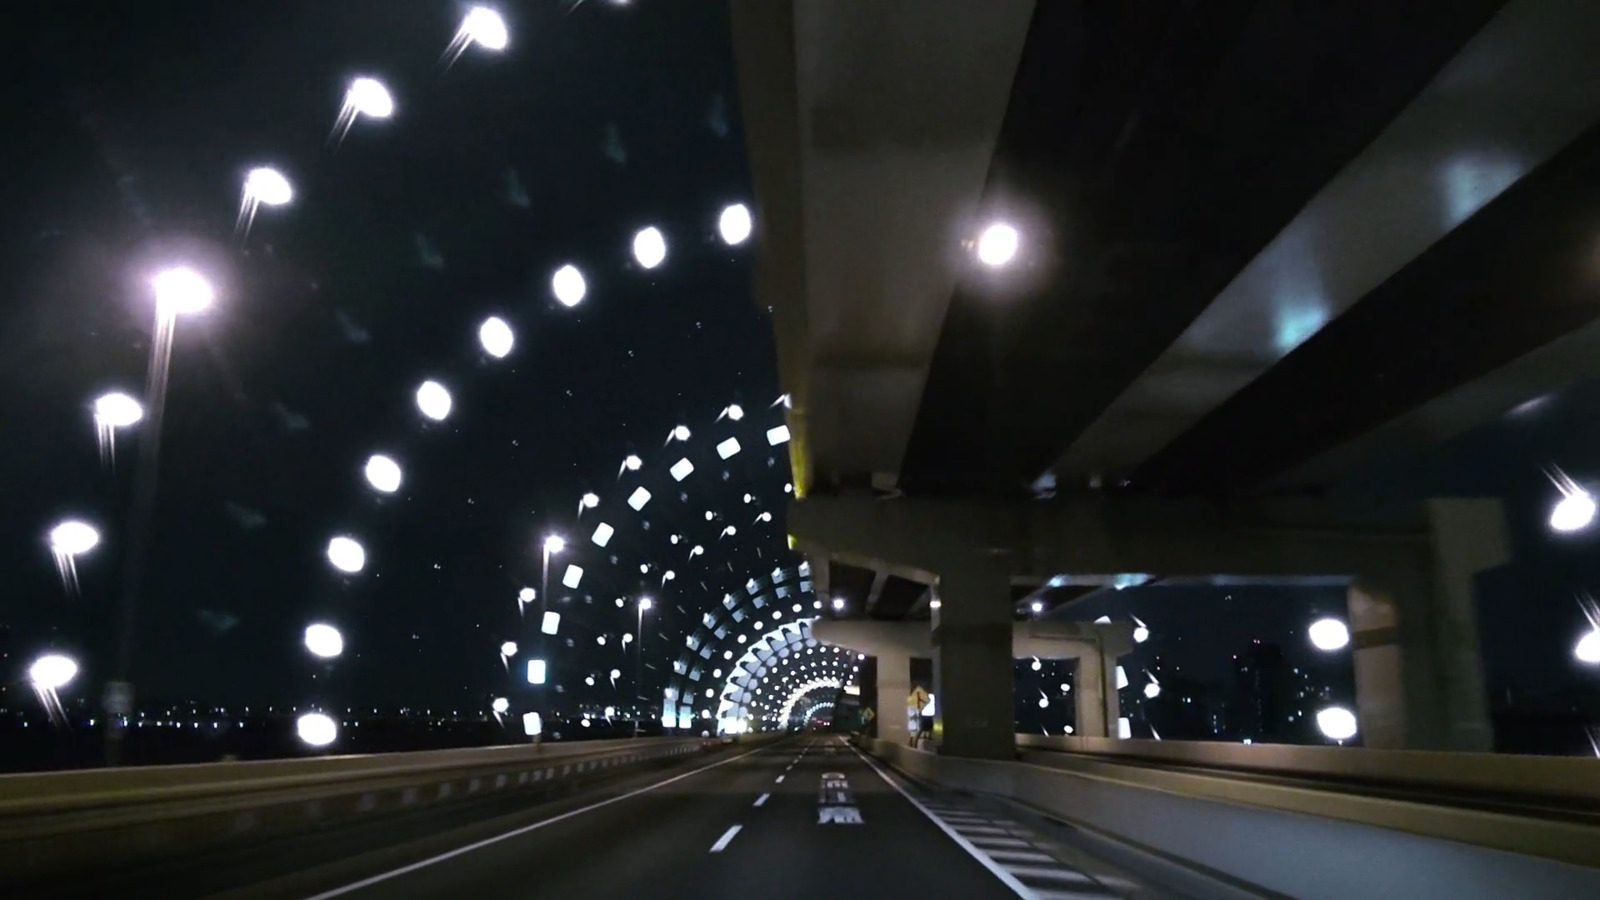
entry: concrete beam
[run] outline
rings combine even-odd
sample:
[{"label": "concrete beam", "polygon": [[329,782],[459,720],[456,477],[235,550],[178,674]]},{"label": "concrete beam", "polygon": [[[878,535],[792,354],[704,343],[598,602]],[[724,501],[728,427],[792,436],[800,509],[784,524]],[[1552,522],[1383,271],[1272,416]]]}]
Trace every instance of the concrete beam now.
[{"label": "concrete beam", "polygon": [[1046,576],[1063,572],[1150,572],[1166,576],[1213,575],[1293,576],[1315,574],[1351,574],[1396,561],[1407,561],[1427,545],[1429,531],[1421,510],[1345,509],[1313,502],[1237,504],[1227,507],[1203,501],[1095,497],[1069,498],[1055,503],[950,501],[903,497],[885,500],[852,496],[817,496],[789,502],[789,529],[799,542],[821,556],[840,558],[846,554],[879,568],[898,567],[929,575],[947,570],[954,560],[1005,555],[1015,575]]}]

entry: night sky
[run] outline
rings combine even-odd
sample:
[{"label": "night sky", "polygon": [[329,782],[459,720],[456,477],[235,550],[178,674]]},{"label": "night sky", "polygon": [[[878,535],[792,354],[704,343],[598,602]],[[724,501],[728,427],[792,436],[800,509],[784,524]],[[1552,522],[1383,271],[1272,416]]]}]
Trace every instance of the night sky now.
[{"label": "night sky", "polygon": [[[716,232],[725,205],[750,202],[723,3],[505,3],[512,43],[503,55],[470,47],[448,71],[440,59],[465,7],[427,1],[271,2],[33,4],[22,61],[27,89],[8,110],[3,293],[5,530],[0,539],[7,679],[46,649],[72,653],[84,668],[70,693],[95,695],[110,671],[141,426],[117,432],[115,471],[99,465],[90,405],[105,390],[142,394],[154,309],[149,279],[165,265],[192,265],[217,285],[213,309],[177,323],[151,544],[140,599],[134,677],[141,699],[473,707],[517,685],[498,657],[502,640],[532,641],[536,617],[518,618],[518,590],[539,585],[541,537],[559,532],[572,548],[552,563],[552,600],[575,647],[550,675],[573,698],[612,703],[608,684],[586,692],[580,675],[622,664],[617,636],[634,628],[633,597],[658,598],[645,630],[652,665],[666,665],[705,603],[793,558],[784,549],[782,514],[788,455],[764,437],[781,419],[769,323],[749,297],[753,242],[730,248]],[[69,597],[52,566],[46,533],[66,516],[94,523],[104,542],[78,560],[81,594]],[[396,99],[391,120],[358,120],[341,145],[328,139],[348,83],[360,74],[382,78]],[[258,164],[280,168],[297,192],[289,207],[260,209],[246,240],[234,235],[243,178]],[[327,563],[326,542],[344,532],[360,538],[369,556],[364,573],[344,578]],[[365,485],[361,468],[375,451],[397,458],[406,478],[399,493],[382,497]],[[328,666],[305,652],[302,629],[320,620],[344,631],[345,655]],[[455,407],[442,424],[422,417],[412,397],[424,378],[447,385]],[[652,272],[632,260],[632,234],[649,225],[666,234],[668,259]],[[513,326],[517,344],[503,361],[479,349],[477,327],[492,314]],[[585,274],[588,296],[572,309],[552,299],[551,273],[570,262]],[[602,518],[619,531],[605,552],[586,539]],[[656,496],[641,515],[622,503],[638,483]],[[566,563],[585,567],[579,591],[559,587]],[[679,486],[666,468],[687,455],[697,470]],[[713,446],[731,435],[746,449],[723,463]],[[579,497],[592,490],[602,502],[578,519]],[[628,453],[643,458],[640,472],[617,474]],[[739,423],[717,418],[732,403],[748,411]],[[680,423],[692,439],[662,446]]]},{"label": "night sky", "polygon": [[[517,592],[540,584],[540,540],[561,533],[572,548],[553,562],[551,601],[564,617],[551,677],[565,704],[629,703],[633,693],[583,676],[629,666],[617,638],[635,627],[634,598],[650,594],[644,697],[656,697],[686,638],[725,594],[797,562],[782,537],[788,454],[764,437],[781,419],[770,323],[749,295],[754,242],[728,247],[716,233],[719,213],[749,195],[724,3],[539,0],[502,4],[511,32],[505,54],[470,46],[450,68],[441,59],[466,5],[432,0],[174,2],[35,4],[5,14],[16,88],[4,107],[6,203],[0,206],[3,515],[0,519],[0,649],[8,681],[43,651],[71,653],[84,667],[70,694],[94,697],[110,674],[143,425],[117,432],[115,469],[100,464],[90,404],[107,389],[142,393],[154,318],[150,278],[167,265],[192,265],[217,286],[215,307],[178,324],[135,647],[140,698],[212,702],[484,708],[489,698],[525,688],[496,651],[508,639],[530,646],[536,622],[518,615]],[[1583,482],[1600,447],[1600,390],[1589,384],[1524,410],[1418,458],[1391,461],[1343,488],[1376,495],[1483,494],[1508,497],[1518,559],[1486,582],[1484,630],[1492,690],[1594,686],[1570,651],[1585,622],[1573,595],[1600,585],[1592,531],[1552,541],[1542,524],[1554,494],[1541,468],[1560,464]],[[1156,636],[1145,650],[1224,672],[1227,654],[1257,633],[1293,631],[1327,596],[1236,605],[1186,594],[1181,602],[1129,590],[1114,605],[1073,614],[1143,614]],[[51,562],[47,531],[68,516],[95,524],[104,541],[78,561],[81,590],[66,592]],[[363,74],[384,80],[397,104],[389,121],[358,120],[342,143],[329,139],[347,85]],[[244,174],[260,164],[281,168],[297,193],[289,207],[260,209],[247,238],[235,233]],[[369,554],[365,571],[347,578],[328,565],[324,547],[338,533],[359,537]],[[314,621],[342,628],[346,653],[330,665],[307,654],[301,632]],[[379,451],[402,463],[402,490],[382,497],[363,482],[363,462]],[[442,424],[423,418],[412,397],[425,378],[447,385],[455,407]],[[649,225],[667,236],[666,263],[647,272],[630,255],[632,235]],[[491,314],[511,324],[517,344],[503,361],[479,348],[477,328]],[[583,271],[589,293],[572,309],[552,298],[551,273],[569,263]],[[586,539],[602,519],[618,529],[604,551]],[[623,503],[638,484],[655,496],[641,515]],[[578,590],[558,584],[569,562],[586,569]],[[686,456],[696,470],[679,485],[666,470]],[[744,450],[723,462],[714,447],[731,436]],[[691,440],[663,445],[677,424],[691,429]],[[601,504],[579,516],[579,498],[592,490]],[[640,472],[618,472],[629,453],[644,460]]]}]

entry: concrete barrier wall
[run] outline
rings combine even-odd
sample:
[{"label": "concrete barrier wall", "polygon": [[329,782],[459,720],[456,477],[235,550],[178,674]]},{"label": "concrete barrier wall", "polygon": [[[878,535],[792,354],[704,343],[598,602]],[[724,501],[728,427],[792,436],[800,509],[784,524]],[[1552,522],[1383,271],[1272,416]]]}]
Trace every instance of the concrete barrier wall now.
[{"label": "concrete barrier wall", "polygon": [[115,866],[177,853],[198,854],[208,849],[506,791],[568,788],[624,767],[696,754],[721,744],[697,738],[661,738],[441,751],[0,776],[0,867],[9,881],[39,878],[80,865]]},{"label": "concrete barrier wall", "polygon": [[1600,811],[1600,759],[1453,752],[1376,750],[1363,748],[1210,742],[1134,740],[1016,734],[1018,748],[1092,756],[1114,761],[1137,761],[1350,781],[1516,798],[1546,798],[1570,805],[1586,804]]},{"label": "concrete barrier wall", "polygon": [[[1543,820],[1482,809],[1437,807],[1389,799],[1353,796],[1131,764],[1088,774],[1028,763],[957,759],[876,740],[866,742],[873,753],[911,776],[950,788],[1012,799],[1066,821],[1262,888],[1296,898],[1403,897],[1413,900],[1600,897],[1600,829],[1587,821]],[[1210,779],[1213,794],[1199,793],[1199,779]],[[1329,805],[1339,805],[1342,817],[1328,817]]]}]

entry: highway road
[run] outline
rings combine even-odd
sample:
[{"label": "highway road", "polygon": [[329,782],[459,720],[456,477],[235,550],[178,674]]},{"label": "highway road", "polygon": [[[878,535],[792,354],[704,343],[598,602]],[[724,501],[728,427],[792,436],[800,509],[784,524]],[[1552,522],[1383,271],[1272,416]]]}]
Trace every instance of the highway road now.
[{"label": "highway road", "polygon": [[347,864],[321,875],[301,873],[235,897],[295,896],[321,899],[509,897],[514,898],[746,898],[754,892],[781,897],[965,898],[1097,898],[1154,895],[1099,881],[1039,850],[1016,825],[942,801],[914,799],[837,736],[803,736],[751,750],[744,749],[576,798],[563,808],[497,833],[404,859],[386,852],[384,867],[356,875]]}]

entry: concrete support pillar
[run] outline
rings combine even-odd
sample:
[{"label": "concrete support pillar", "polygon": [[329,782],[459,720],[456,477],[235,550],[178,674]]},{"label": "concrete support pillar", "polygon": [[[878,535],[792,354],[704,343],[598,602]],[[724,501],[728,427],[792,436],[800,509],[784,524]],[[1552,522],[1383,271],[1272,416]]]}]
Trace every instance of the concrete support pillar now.
[{"label": "concrete support pillar", "polygon": [[1078,655],[1074,688],[1075,716],[1074,735],[1086,737],[1116,737],[1116,724],[1120,714],[1120,704],[1115,685],[1115,672],[1117,657],[1098,648]]},{"label": "concrete support pillar", "polygon": [[941,607],[933,635],[938,722],[935,729],[942,755],[1009,760],[1015,758],[1013,694],[1013,620],[1010,593],[1010,570],[1003,559],[980,558],[961,561],[940,574]]},{"label": "concrete support pillar", "polygon": [[876,682],[877,706],[875,710],[877,733],[878,738],[905,746],[909,743],[907,700],[911,691],[911,657],[907,654],[879,654],[876,658],[877,677]]},{"label": "concrete support pillar", "polygon": [[1348,593],[1359,721],[1364,746],[1383,749],[1490,751],[1493,744],[1481,658],[1474,584],[1478,572],[1506,563],[1509,553],[1502,508],[1496,500],[1454,499],[1427,501],[1433,540],[1409,559],[1401,558],[1358,574]]}]

